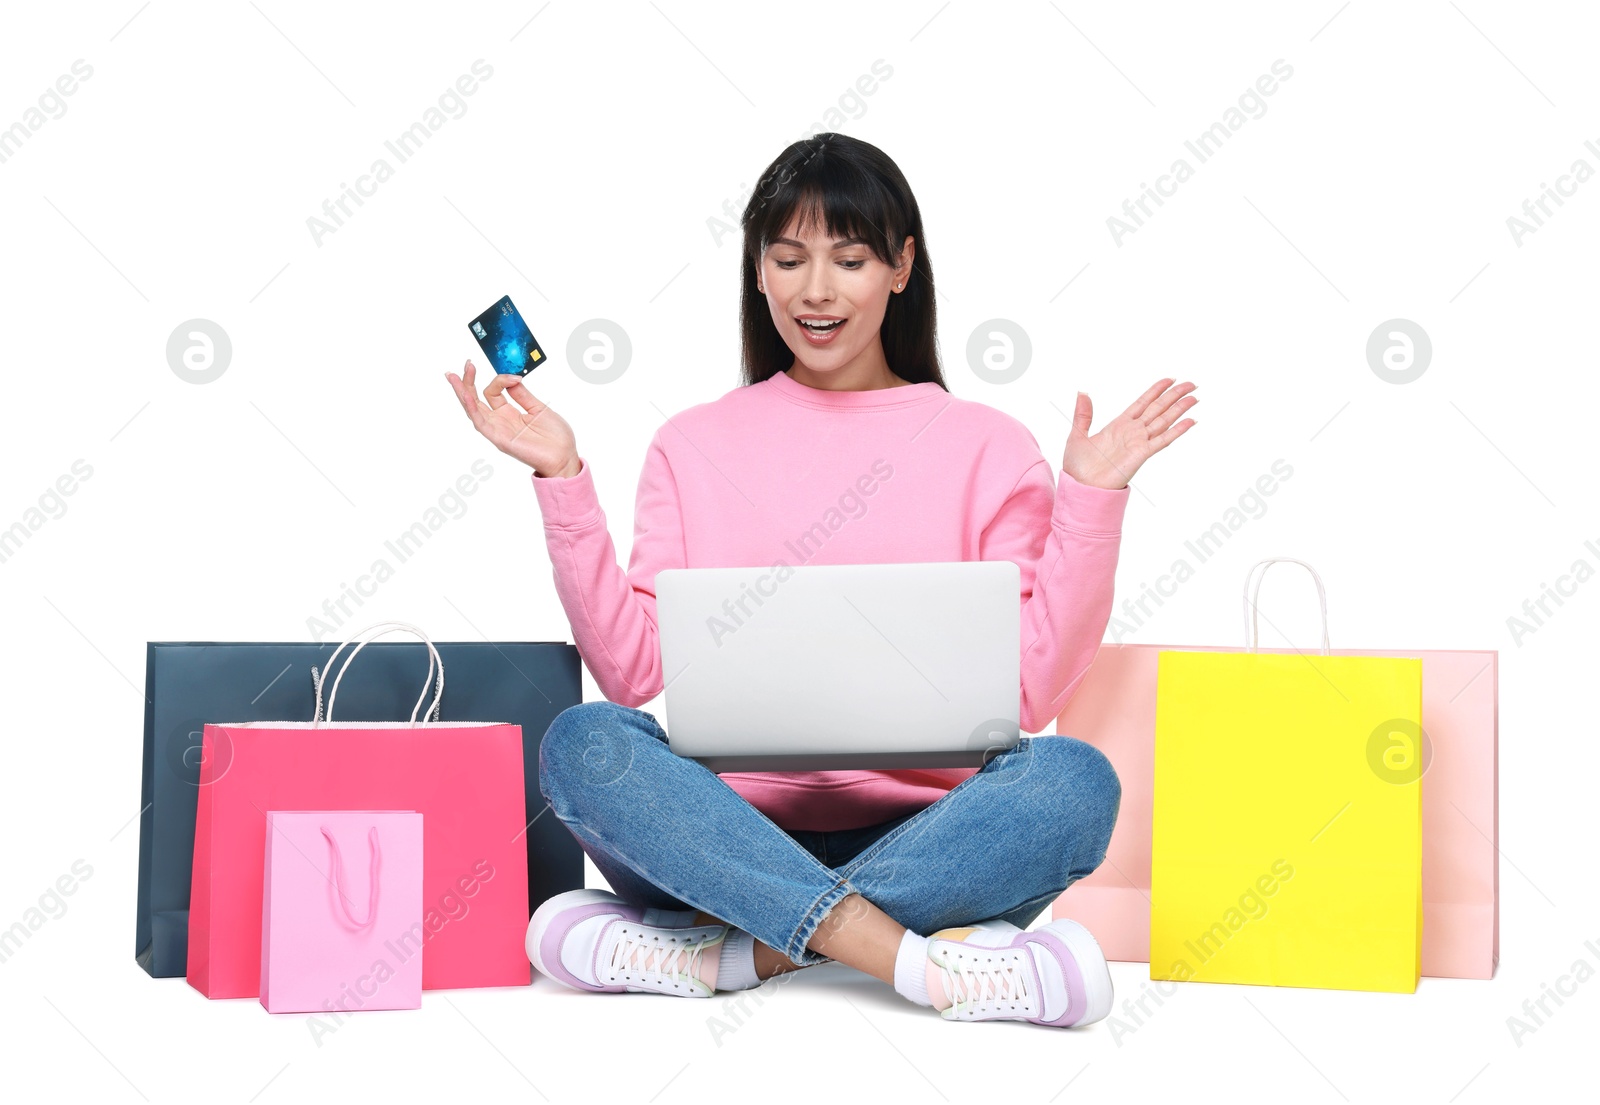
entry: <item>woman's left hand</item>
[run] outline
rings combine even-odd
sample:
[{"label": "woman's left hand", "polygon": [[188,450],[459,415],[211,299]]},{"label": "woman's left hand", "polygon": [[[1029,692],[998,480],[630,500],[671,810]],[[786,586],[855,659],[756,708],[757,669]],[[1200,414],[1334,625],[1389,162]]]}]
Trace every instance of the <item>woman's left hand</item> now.
[{"label": "woman's left hand", "polygon": [[1197,386],[1189,382],[1174,385],[1169,377],[1156,382],[1125,411],[1091,437],[1092,403],[1087,394],[1078,393],[1073,425],[1065,449],[1062,469],[1079,483],[1109,489],[1124,489],[1145,460],[1164,448],[1196,423],[1193,419],[1175,420],[1199,400],[1186,396]]}]

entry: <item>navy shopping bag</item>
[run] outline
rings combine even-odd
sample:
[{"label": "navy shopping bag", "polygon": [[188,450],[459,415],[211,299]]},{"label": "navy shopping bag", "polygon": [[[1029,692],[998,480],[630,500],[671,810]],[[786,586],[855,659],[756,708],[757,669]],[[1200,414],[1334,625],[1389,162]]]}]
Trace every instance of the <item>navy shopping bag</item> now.
[{"label": "navy shopping bag", "polygon": [[[203,726],[207,723],[312,720],[316,699],[311,669],[324,667],[339,643],[149,642],[147,652],[136,940],[136,961],[154,977],[183,977],[186,971],[189,907]],[[583,886],[583,855],[577,841],[557,818],[538,816],[545,807],[537,779],[540,741],[557,713],[582,701],[580,658],[575,646],[562,642],[435,643],[448,672],[443,711],[453,721],[490,721],[521,725],[523,735],[529,910],[553,894]],[[410,714],[431,662],[422,642],[374,642],[363,651],[359,676],[344,681],[339,693],[339,708],[346,717],[404,719]]]}]

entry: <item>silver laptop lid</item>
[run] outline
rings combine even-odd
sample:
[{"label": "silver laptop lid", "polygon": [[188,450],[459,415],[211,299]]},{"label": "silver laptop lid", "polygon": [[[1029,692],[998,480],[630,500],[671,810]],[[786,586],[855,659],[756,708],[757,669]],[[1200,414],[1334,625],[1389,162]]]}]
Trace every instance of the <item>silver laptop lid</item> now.
[{"label": "silver laptop lid", "polygon": [[987,754],[1014,745],[1019,736],[1020,571],[1010,560],[936,563],[665,569],[656,575],[658,623],[664,668],[666,725],[672,750],[719,770],[801,770],[858,767],[981,766]]}]

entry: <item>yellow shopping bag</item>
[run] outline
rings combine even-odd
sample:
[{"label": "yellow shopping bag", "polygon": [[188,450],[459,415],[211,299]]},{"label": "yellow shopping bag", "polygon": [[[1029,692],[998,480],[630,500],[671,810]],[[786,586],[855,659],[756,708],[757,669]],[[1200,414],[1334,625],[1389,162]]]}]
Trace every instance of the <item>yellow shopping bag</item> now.
[{"label": "yellow shopping bag", "polygon": [[[1325,594],[1316,580],[1323,611],[1322,652],[1293,654],[1162,651],[1158,658],[1152,837],[1150,978],[1414,993],[1420,972],[1421,895],[1421,659],[1328,655]],[[1247,643],[1256,645],[1247,581]]]}]

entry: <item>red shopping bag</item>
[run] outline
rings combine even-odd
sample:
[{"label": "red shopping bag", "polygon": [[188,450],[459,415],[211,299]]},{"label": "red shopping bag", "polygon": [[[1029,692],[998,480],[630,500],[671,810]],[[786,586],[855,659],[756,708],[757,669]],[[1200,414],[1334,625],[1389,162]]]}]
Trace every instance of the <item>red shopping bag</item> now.
[{"label": "red shopping bag", "polygon": [[[323,719],[320,699],[327,669],[316,682],[316,721],[204,725],[192,888],[187,969],[188,981],[209,998],[258,997],[261,976],[263,896],[268,811],[321,810],[413,810],[423,815],[423,989],[529,985],[532,969],[524,948],[528,911],[521,726],[507,724],[416,722],[427,687],[407,723],[331,721],[338,685],[350,663],[370,639],[402,627],[428,639],[412,627],[386,622],[370,629],[340,669]],[[439,665],[433,703],[425,717],[438,715],[443,686],[443,666],[430,643],[430,684]]]}]

